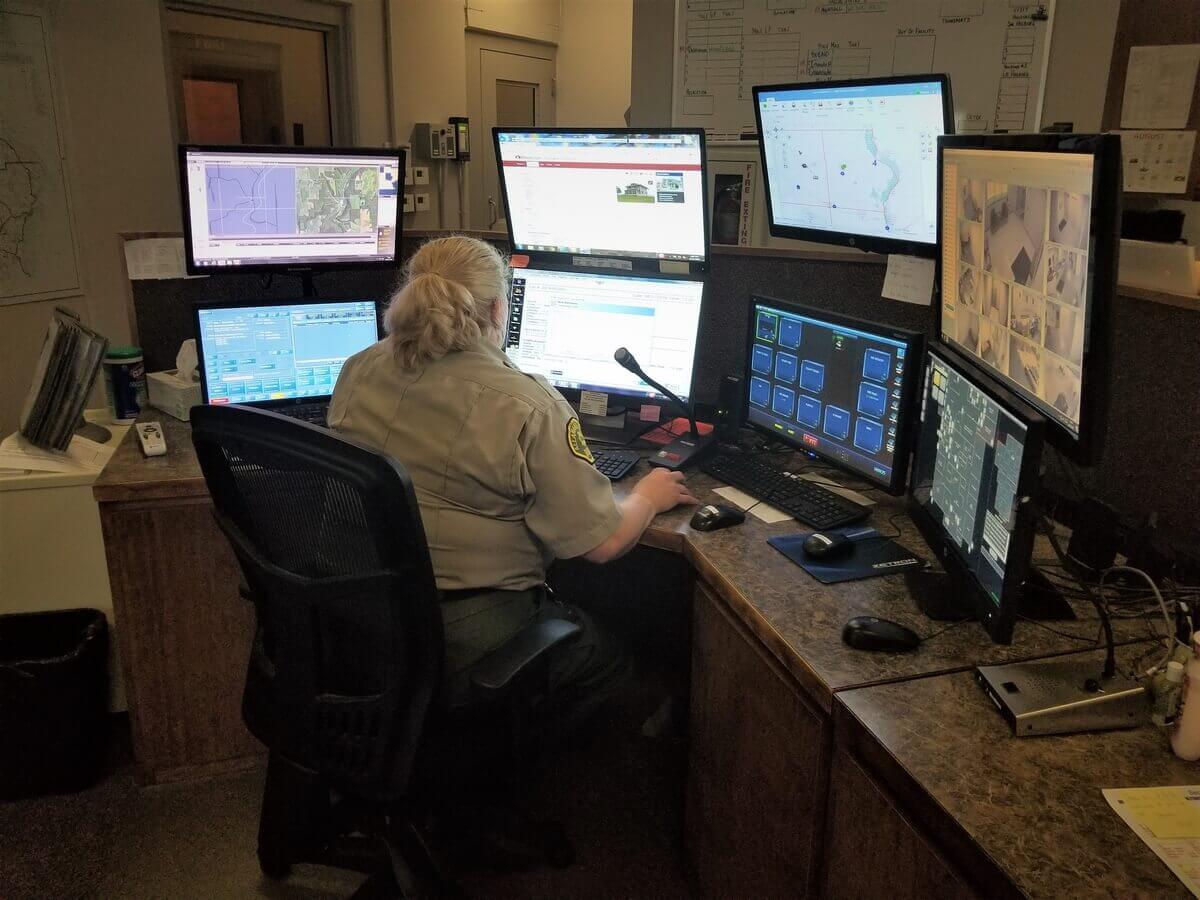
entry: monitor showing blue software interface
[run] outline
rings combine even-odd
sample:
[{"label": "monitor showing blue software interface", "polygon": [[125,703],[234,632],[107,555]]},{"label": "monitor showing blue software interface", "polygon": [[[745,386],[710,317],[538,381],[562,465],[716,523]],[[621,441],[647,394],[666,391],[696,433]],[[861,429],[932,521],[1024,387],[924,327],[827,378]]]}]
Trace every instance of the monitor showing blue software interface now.
[{"label": "monitor showing blue software interface", "polygon": [[683,398],[690,397],[703,290],[701,281],[612,276],[545,270],[517,269],[513,271],[506,353],[523,371],[542,376],[559,389],[590,390],[657,400],[661,394],[616,363],[612,354],[622,346],[631,351],[647,373]]},{"label": "monitor showing blue software interface", "polygon": [[205,308],[197,310],[199,354],[206,402],[214,404],[263,402],[311,398],[315,400],[330,396],[345,360],[380,339],[375,303],[367,300]]},{"label": "monitor showing blue software interface", "polygon": [[[940,76],[915,77],[840,84],[817,83],[755,88],[772,234],[854,244],[835,235],[868,238],[858,244],[869,249],[888,249],[870,243],[871,239],[920,245],[932,250],[937,241],[937,138],[948,130],[948,86]],[[789,233],[790,228],[810,233]]]},{"label": "monitor showing blue software interface", "polygon": [[749,360],[747,421],[799,448],[820,455],[876,483],[895,490],[898,483],[898,456],[903,453],[908,415],[908,372],[920,341],[913,336],[894,335],[887,329],[872,330],[866,323],[854,325],[802,309],[768,303],[754,297]]}]

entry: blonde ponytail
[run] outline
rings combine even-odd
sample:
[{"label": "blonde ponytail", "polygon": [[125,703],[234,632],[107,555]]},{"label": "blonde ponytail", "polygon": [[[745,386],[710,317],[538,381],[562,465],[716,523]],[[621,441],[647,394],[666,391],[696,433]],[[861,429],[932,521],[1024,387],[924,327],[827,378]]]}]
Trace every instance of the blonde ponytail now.
[{"label": "blonde ponytail", "polygon": [[507,267],[502,257],[490,244],[472,238],[453,236],[429,241],[416,252],[407,265],[401,288],[392,298],[385,317],[390,338],[403,367],[413,368],[474,345],[485,335],[490,335],[497,329],[492,320],[492,303],[507,296]]}]

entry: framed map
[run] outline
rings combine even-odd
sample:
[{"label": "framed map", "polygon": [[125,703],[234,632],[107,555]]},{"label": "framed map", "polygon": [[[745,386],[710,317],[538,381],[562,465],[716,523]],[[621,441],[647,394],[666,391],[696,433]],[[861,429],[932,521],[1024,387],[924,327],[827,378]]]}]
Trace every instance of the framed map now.
[{"label": "framed map", "polygon": [[35,7],[17,12],[8,4],[0,12],[0,83],[6,87],[0,93],[0,305],[71,296],[81,294],[76,244],[65,173],[65,157],[52,74],[48,21]]}]

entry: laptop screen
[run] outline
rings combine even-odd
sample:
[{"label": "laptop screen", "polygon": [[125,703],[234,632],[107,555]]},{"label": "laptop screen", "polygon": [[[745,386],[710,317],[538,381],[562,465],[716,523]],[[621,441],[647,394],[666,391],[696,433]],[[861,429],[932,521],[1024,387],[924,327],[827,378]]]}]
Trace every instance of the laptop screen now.
[{"label": "laptop screen", "polygon": [[241,305],[197,309],[198,349],[204,402],[213,404],[246,403],[329,398],[346,359],[376,342],[381,337],[374,300],[343,301],[293,302],[274,305]]}]

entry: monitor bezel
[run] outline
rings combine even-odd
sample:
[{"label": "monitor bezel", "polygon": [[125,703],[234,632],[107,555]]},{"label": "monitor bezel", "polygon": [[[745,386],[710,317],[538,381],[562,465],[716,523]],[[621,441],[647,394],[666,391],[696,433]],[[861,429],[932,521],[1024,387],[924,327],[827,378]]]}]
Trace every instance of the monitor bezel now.
[{"label": "monitor bezel", "polygon": [[[188,275],[211,275],[221,273],[266,273],[293,272],[298,274],[336,270],[395,270],[402,258],[403,206],[405,179],[406,152],[403,148],[327,147],[307,147],[256,145],[225,145],[187,143],[179,144],[177,156],[180,192],[182,203],[185,266]],[[189,152],[214,153],[254,153],[291,156],[301,159],[305,157],[337,155],[371,157],[396,157],[400,174],[394,255],[392,260],[343,260],[306,263],[290,262],[268,262],[222,266],[202,266],[195,263],[187,166]]]},{"label": "monitor bezel", "polygon": [[[985,630],[995,643],[1010,644],[1019,610],[1022,591],[1032,566],[1032,554],[1037,524],[1037,513],[1034,502],[1044,446],[1046,418],[986,374],[971,366],[944,344],[934,341],[927,346],[920,381],[920,391],[914,428],[913,463],[910,470],[907,504],[910,517],[951,580],[954,593],[961,594]],[[955,548],[950,537],[916,496],[917,460],[921,451],[920,411],[925,401],[927,380],[935,357],[975,386],[1026,428],[1026,434],[1017,491],[1019,497],[999,606],[990,599]]]},{"label": "monitor bezel", "polygon": [[[939,73],[822,81],[753,86],[753,102],[767,219],[770,235],[776,237],[849,247],[861,250],[883,253],[936,258],[941,243],[936,239],[931,243],[780,224],[776,224],[771,196],[771,175],[767,161],[759,95],[768,92],[817,90],[897,84],[939,83],[941,90],[943,117],[943,135],[954,133],[952,89],[949,75]],[[940,190],[940,171],[934,170]]]},{"label": "monitor bezel", "polygon": [[[707,157],[705,131],[701,128],[678,127],[594,127],[584,128],[560,126],[550,127],[526,127],[496,126],[491,129],[499,182],[504,204],[505,224],[512,253],[528,256],[530,267],[548,267],[570,265],[577,269],[601,269],[606,275],[615,271],[600,261],[617,259],[630,263],[630,268],[622,270],[633,275],[698,275],[708,271],[711,252]],[[703,260],[666,260],[655,257],[630,256],[619,254],[591,254],[522,250],[513,243],[511,222],[509,216],[510,204],[501,156],[499,137],[501,133],[553,134],[642,135],[648,136],[677,135],[698,136],[700,152]],[[662,267],[664,263],[688,267],[687,272],[665,272]],[[584,261],[578,265],[572,265],[577,258]]]},{"label": "monitor bezel", "polygon": [[[337,298],[304,296],[295,298],[244,300],[226,300],[194,303],[192,310],[192,321],[197,357],[197,370],[200,375],[201,405],[210,405],[201,330],[200,316],[203,311],[226,309],[248,309],[270,307],[314,306],[341,303],[358,303],[369,302],[374,306],[375,312],[377,342],[385,336],[379,302],[372,298]],[[317,395],[300,398],[287,398],[274,400],[254,401],[246,405],[268,408],[284,408],[322,402],[324,398],[332,396],[332,389],[329,395]]]},{"label": "monitor bezel", "polygon": [[[556,266],[543,264],[510,268],[508,297],[511,301],[512,278],[526,271],[543,271],[585,277],[602,277],[620,280],[631,278],[648,279],[659,281],[687,282],[700,285],[700,308],[697,320],[697,337],[694,347],[688,392],[679,396],[690,405],[695,391],[696,373],[700,347],[699,333],[703,325],[709,285],[705,279],[682,275],[641,272],[618,274],[604,270],[598,271],[567,265]],[[640,401],[641,405],[668,405],[672,403],[671,398],[657,396],[649,397],[641,394],[616,390],[599,391],[622,400]],[[546,379],[547,383],[571,403],[578,407],[583,389],[559,387]],[[632,407],[624,403],[614,403],[614,407]],[[527,373],[539,377],[546,378],[537,373]],[[506,357],[508,347],[503,347]],[[654,371],[647,373],[653,376]]]},{"label": "monitor bezel", "polygon": [[[748,299],[746,341],[743,351],[743,422],[757,432],[770,435],[800,452],[818,458],[850,476],[867,482],[891,495],[904,495],[914,430],[913,403],[918,378],[912,373],[921,371],[925,337],[923,333],[854,317],[797,302],[778,299],[767,295],[752,293]],[[751,359],[756,323],[755,306],[759,303],[839,326],[876,334],[882,338],[903,341],[906,345],[906,357],[917,364],[906,366],[900,407],[901,417],[898,422],[896,447],[893,455],[892,478],[887,482],[858,471],[822,452],[804,445],[774,430],[750,421],[748,396],[751,374]]]},{"label": "monitor bezel", "polygon": [[1083,353],[1081,365],[1079,435],[1075,435],[1049,411],[1048,405],[1019,386],[1004,380],[943,337],[942,320],[943,273],[939,256],[933,308],[934,332],[938,342],[979,371],[999,383],[1041,414],[1046,421],[1045,442],[1081,466],[1093,463],[1102,452],[1107,423],[1110,385],[1107,378],[1111,349],[1111,309],[1115,301],[1120,241],[1122,174],[1119,136],[1110,134],[1045,134],[954,135],[939,139],[937,159],[938,183],[938,247],[943,239],[943,179],[944,149],[955,149],[1086,154],[1093,156],[1092,205],[1089,224],[1088,279],[1090,294],[1085,312]]}]

